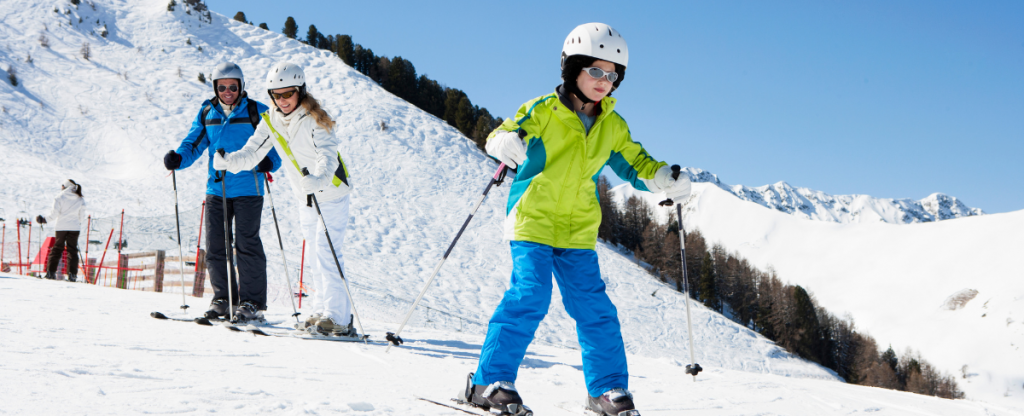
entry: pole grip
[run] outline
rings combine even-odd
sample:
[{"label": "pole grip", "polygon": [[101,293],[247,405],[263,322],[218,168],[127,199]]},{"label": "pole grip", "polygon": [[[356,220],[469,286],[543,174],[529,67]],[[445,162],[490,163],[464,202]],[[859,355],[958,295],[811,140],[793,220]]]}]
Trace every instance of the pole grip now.
[{"label": "pole grip", "polygon": [[[680,165],[672,165],[671,167],[672,173],[672,177],[674,180],[678,180],[679,175],[681,171]],[[669,207],[674,205],[674,201],[670,198],[666,198],[666,199],[662,201],[657,205],[661,206],[665,206]]]},{"label": "pole grip", "polygon": [[[313,195],[308,193],[307,198],[307,207],[312,207],[313,203]],[[310,175],[308,168],[304,167],[301,169],[301,173],[303,177]]]}]

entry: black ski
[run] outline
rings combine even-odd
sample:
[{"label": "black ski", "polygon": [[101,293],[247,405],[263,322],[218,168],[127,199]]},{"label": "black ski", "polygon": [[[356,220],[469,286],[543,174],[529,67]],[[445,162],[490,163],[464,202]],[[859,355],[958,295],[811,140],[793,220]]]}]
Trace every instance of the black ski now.
[{"label": "black ski", "polygon": [[[150,312],[150,316],[157,319],[181,322],[193,322],[198,323],[199,320],[206,320],[206,322],[210,322],[204,317],[190,318],[170,317],[158,311]],[[210,325],[209,323],[204,325]]]}]

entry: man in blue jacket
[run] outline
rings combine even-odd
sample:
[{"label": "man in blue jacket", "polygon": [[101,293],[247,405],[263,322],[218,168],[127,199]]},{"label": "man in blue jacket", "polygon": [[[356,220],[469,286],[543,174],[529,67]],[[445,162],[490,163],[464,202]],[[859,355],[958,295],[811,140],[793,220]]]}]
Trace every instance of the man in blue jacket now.
[{"label": "man in blue jacket", "polygon": [[[269,108],[264,104],[248,99],[244,90],[245,84],[241,69],[233,63],[222,63],[216,67],[212,77],[215,97],[204,102],[186,137],[178,148],[167,153],[163,159],[167,170],[179,170],[189,167],[206,152],[209,156],[205,222],[207,241],[206,261],[215,296],[206,314],[207,318],[225,318],[228,314],[228,277],[224,230],[225,214],[229,222],[234,219],[234,238],[237,272],[241,277],[235,277],[236,270],[231,270],[230,284],[238,288],[230,302],[235,308],[235,319],[242,321],[261,321],[266,307],[267,288],[266,259],[259,233],[263,201],[264,173],[276,171],[281,165],[281,158],[272,149],[253,171],[245,171],[234,174],[226,172],[225,184],[227,195],[221,195],[221,172],[214,170],[212,163],[213,155],[219,148],[231,152],[240,150],[254,132],[262,114]],[[227,198],[227,213],[222,212],[222,196]]]}]

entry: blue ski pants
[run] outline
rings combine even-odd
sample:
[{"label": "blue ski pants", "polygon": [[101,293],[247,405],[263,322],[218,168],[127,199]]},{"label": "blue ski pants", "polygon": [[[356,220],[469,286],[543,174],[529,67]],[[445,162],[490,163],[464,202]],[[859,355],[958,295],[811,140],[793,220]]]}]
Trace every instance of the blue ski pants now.
[{"label": "blue ski pants", "polygon": [[564,249],[531,242],[511,241],[513,268],[510,286],[490,320],[476,373],[473,380],[473,384],[486,385],[498,381],[516,381],[518,369],[541,321],[549,309],[552,290],[552,273],[559,286],[565,308],[576,323],[579,343],[582,348],[583,367],[588,393],[594,398],[613,388],[628,388],[628,373],[625,352],[616,309],[607,295],[605,284],[601,278],[596,250],[583,249]]}]

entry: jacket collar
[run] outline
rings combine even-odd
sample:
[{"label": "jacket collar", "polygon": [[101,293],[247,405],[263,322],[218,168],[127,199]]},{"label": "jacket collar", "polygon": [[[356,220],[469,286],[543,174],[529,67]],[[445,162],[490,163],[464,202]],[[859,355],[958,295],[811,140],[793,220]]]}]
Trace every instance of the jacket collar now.
[{"label": "jacket collar", "polygon": [[[230,114],[224,115],[220,103],[219,99],[216,95],[212,98],[207,100],[204,104],[208,104],[216,111],[226,117],[230,116]],[[240,108],[243,108],[247,106],[247,92],[242,91],[237,103],[232,110],[232,114]]]},{"label": "jacket collar", "polygon": [[[567,111],[555,111],[556,115],[566,124],[574,129],[586,134],[582,123],[573,108],[571,99],[568,96],[567,90],[563,85],[559,85],[555,91],[561,103]],[[606,96],[599,102],[599,112],[595,120],[594,126],[596,126],[605,118],[614,111],[616,99],[612,97]],[[591,127],[592,132],[595,127]]]}]

